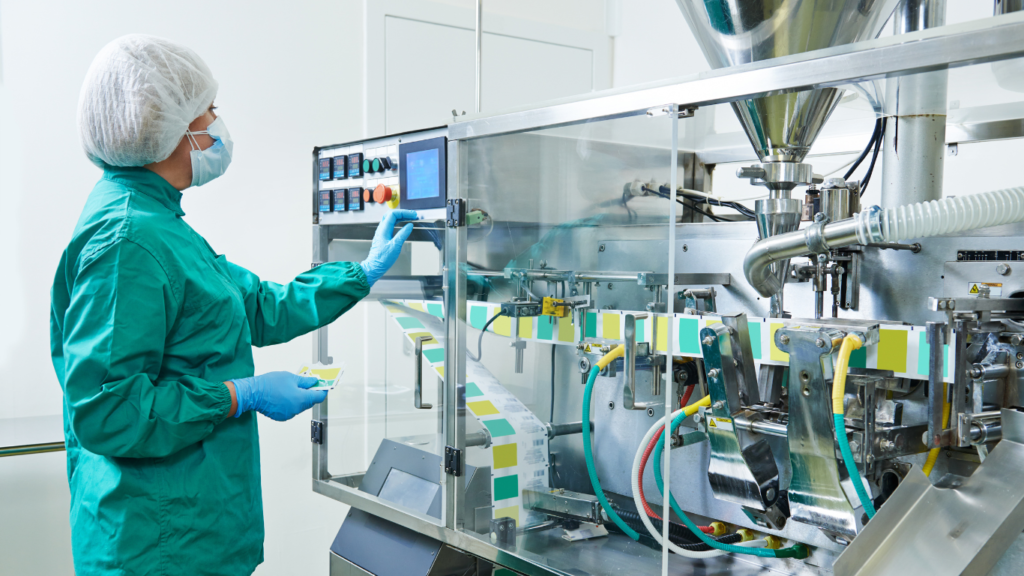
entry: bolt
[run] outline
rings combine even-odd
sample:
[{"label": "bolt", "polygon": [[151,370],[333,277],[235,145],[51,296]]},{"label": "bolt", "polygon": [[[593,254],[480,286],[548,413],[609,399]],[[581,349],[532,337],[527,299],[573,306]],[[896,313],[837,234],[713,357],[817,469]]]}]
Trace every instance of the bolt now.
[{"label": "bolt", "polygon": [[879,446],[883,451],[891,451],[895,449],[895,443],[888,439],[884,439],[880,441]]},{"label": "bolt", "polygon": [[815,222],[820,222],[824,221],[826,217],[824,213],[819,212],[815,214],[814,219]]},{"label": "bolt", "polygon": [[873,454],[868,453],[870,454],[867,454],[865,459],[866,463],[871,464],[874,460],[875,459],[873,455]]},{"label": "bolt", "polygon": [[786,345],[790,344],[790,339],[788,335],[784,334],[780,336],[780,340],[781,344]]},{"label": "bolt", "polygon": [[615,408],[615,404],[614,401],[609,401],[608,403],[608,407],[611,411],[612,410]]},{"label": "bolt", "polygon": [[702,341],[703,345],[708,346],[712,346],[714,342],[714,338],[711,336],[706,336]]},{"label": "bolt", "polygon": [[599,252],[604,252],[606,249],[605,243],[604,245],[603,243],[599,245]]},{"label": "bolt", "polygon": [[712,407],[717,410],[719,410],[724,409],[725,405],[724,401],[719,400],[714,403]]},{"label": "bolt", "polygon": [[817,260],[819,263],[823,263],[827,261],[827,256],[824,254],[818,254],[817,256]]},{"label": "bolt", "polygon": [[942,300],[940,300],[937,306],[939,310],[944,310],[946,307],[946,301]]},{"label": "bolt", "polygon": [[[1010,343],[1014,346],[1020,346],[1024,341],[1024,336],[1017,334],[1013,334],[1010,339]],[[1024,355],[1018,353],[1018,359],[1024,357]]]},{"label": "bolt", "polygon": [[956,305],[954,300],[949,300],[947,304],[948,309],[950,310],[954,310]]},{"label": "bolt", "polygon": [[694,419],[695,423],[699,424],[702,420],[701,414],[699,412],[694,414]]},{"label": "bolt", "polygon": [[1024,353],[1018,352],[1016,356],[1017,359],[1019,360],[1024,359]]},{"label": "bolt", "polygon": [[720,373],[720,369],[714,368],[707,372],[707,374],[709,379],[717,379]]},{"label": "bolt", "polygon": [[815,343],[817,347],[822,348],[826,347],[826,341],[822,338],[818,338]]},{"label": "bolt", "polygon": [[607,289],[611,290],[613,287],[613,285],[610,281],[607,285]]},{"label": "bolt", "polygon": [[1018,369],[1024,369],[1024,362],[1020,361],[1018,361],[1017,363],[1016,361],[1015,367]]},{"label": "bolt", "polygon": [[539,263],[539,268],[542,269],[546,268],[547,264],[546,260],[541,259]]},{"label": "bolt", "polygon": [[776,495],[776,491],[772,488],[768,488],[765,494],[766,500],[770,502],[770,501],[774,500]]},{"label": "bolt", "polygon": [[1010,266],[1006,264],[999,264],[996,269],[997,273],[1005,276],[1010,274],[1011,270]]},{"label": "bolt", "polygon": [[688,251],[688,247],[685,243],[682,247],[683,252],[687,252]]},{"label": "bolt", "polygon": [[849,445],[851,452],[855,453],[859,451],[860,450],[860,446],[859,441],[855,440],[852,440]]},{"label": "bolt", "polygon": [[648,408],[647,410],[647,414],[649,417],[653,417],[655,413],[653,408]]}]

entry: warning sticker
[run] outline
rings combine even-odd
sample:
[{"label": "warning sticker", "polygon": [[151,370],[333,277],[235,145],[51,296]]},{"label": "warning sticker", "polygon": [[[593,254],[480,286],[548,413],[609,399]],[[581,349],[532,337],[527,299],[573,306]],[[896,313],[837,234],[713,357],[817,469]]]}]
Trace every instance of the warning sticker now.
[{"label": "warning sticker", "polygon": [[731,419],[727,418],[708,417],[708,428],[717,428],[722,430],[731,431],[733,430],[733,424]]},{"label": "warning sticker", "polygon": [[968,289],[968,293],[977,296],[981,293],[980,287],[985,286],[989,287],[989,295],[993,297],[1002,296],[1002,283],[970,282]]}]

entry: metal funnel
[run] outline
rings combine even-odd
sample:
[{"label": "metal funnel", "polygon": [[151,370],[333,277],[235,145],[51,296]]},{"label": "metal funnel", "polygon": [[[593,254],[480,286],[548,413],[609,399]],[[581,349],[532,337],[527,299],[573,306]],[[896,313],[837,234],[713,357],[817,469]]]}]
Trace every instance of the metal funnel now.
[{"label": "metal funnel", "polygon": [[[875,38],[900,0],[676,0],[710,65],[715,68],[740,65]],[[764,97],[732,104],[761,162],[802,162],[841,95],[842,89],[826,88]]]}]

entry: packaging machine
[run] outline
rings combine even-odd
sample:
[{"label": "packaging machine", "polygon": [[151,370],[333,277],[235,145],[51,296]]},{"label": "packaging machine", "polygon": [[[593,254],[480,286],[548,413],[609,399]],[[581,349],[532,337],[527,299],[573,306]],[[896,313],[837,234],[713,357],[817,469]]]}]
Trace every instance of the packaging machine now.
[{"label": "packaging machine", "polygon": [[[448,127],[316,148],[313,157],[313,264],[358,256],[383,213],[400,206],[423,213],[402,263],[373,289],[360,326],[340,322],[316,333],[314,361],[362,355],[362,370],[329,395],[313,414],[313,490],[352,506],[331,548],[331,574],[758,574],[1017,574],[1024,568],[1024,482],[1024,415],[1019,391],[1024,368],[1024,188],[953,188],[943,180],[944,160],[961,146],[1011,147],[1023,135],[1024,104],[1011,77],[1023,53],[1024,17],[1010,0],[999,0],[992,18],[945,27],[942,0],[779,0],[771,2],[676,0],[714,71],[690,78],[491,116],[463,116]],[[719,187],[738,178],[752,184],[746,197],[723,196]],[[853,157],[850,166],[822,175],[838,152]],[[889,20],[895,35],[877,38]]]}]

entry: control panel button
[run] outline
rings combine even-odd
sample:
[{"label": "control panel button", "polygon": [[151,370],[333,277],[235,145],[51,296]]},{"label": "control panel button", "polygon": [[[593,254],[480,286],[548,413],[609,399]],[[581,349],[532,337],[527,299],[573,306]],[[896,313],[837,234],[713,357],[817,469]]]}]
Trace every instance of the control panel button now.
[{"label": "control panel button", "polygon": [[373,201],[382,204],[389,202],[393,198],[392,190],[390,187],[383,184],[378,184],[374,190],[373,195]]},{"label": "control panel button", "polygon": [[365,203],[371,203],[374,201],[373,198],[373,193],[370,189],[366,189],[362,191],[362,196]]},{"label": "control panel button", "polygon": [[371,171],[375,173],[382,172],[383,170],[381,160],[378,158],[376,158],[371,161]]},{"label": "control panel button", "polygon": [[362,162],[362,169],[363,173],[373,173],[372,166],[372,159],[364,159]]},{"label": "control panel button", "polygon": [[390,170],[394,168],[394,165],[389,157],[382,157],[379,159],[381,164],[382,170]]}]

